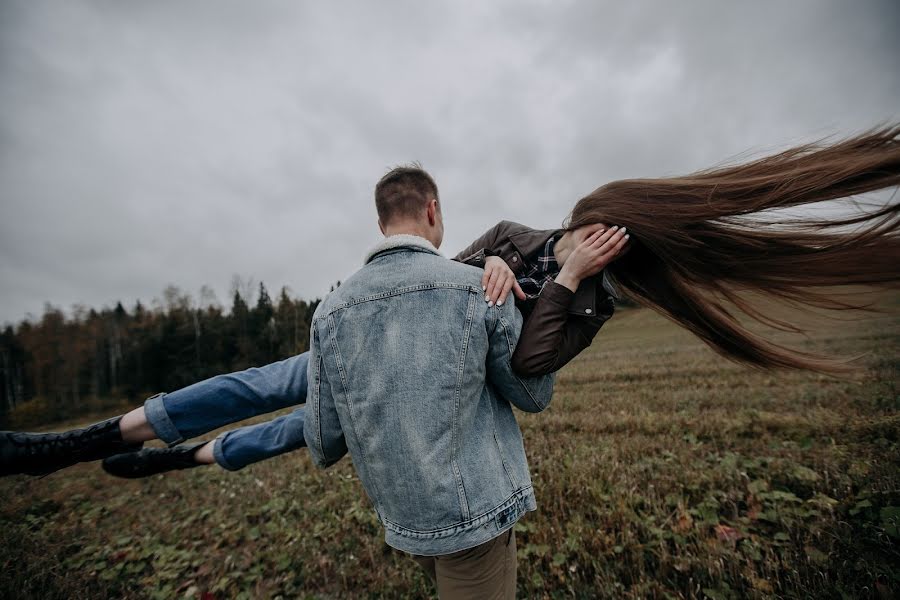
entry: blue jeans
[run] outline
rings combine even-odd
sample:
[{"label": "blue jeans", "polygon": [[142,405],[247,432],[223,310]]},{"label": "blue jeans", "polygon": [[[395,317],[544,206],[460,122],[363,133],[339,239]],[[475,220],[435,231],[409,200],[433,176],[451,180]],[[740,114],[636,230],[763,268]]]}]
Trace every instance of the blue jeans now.
[{"label": "blue jeans", "polygon": [[[307,396],[307,367],[310,353],[304,353],[275,363],[234,373],[216,376],[171,393],[159,394],[148,399],[144,405],[147,420],[160,439],[173,445],[231,423],[291,406],[305,403]],[[216,462],[225,469],[234,470],[305,446],[303,430],[305,410],[303,406],[290,413],[267,422],[240,428],[223,433],[214,440],[213,452]]]}]

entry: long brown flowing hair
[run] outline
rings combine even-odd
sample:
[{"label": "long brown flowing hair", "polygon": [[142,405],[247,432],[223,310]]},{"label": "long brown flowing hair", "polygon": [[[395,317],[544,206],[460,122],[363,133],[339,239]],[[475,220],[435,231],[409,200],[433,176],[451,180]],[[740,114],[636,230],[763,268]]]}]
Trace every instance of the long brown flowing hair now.
[{"label": "long brown flowing hair", "polygon": [[846,362],[781,346],[750,331],[734,316],[733,307],[761,323],[783,330],[802,331],[797,325],[769,316],[743,292],[748,290],[792,304],[834,309],[860,308],[853,303],[835,298],[825,287],[851,285],[900,287],[900,204],[891,201],[875,210],[843,217],[807,216],[786,221],[785,216],[767,211],[839,199],[858,207],[855,195],[900,185],[900,125],[892,125],[832,144],[818,142],[797,147],[752,162],[702,171],[682,177],[621,180],[604,185],[578,201],[565,225],[570,229],[596,222],[626,226],[631,234],[629,250],[606,267],[608,275],[627,295],[684,326],[722,355],[750,366],[800,368],[829,373],[847,372],[854,369]]}]

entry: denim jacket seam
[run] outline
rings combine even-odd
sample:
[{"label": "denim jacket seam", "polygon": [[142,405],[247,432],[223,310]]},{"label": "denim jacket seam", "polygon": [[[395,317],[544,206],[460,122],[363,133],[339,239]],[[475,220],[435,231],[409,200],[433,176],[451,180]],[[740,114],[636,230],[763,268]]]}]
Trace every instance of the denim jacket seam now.
[{"label": "denim jacket seam", "polygon": [[488,522],[499,514],[531,493],[533,494],[533,485],[529,484],[515,490],[498,505],[480,514],[455,524],[436,529],[424,531],[404,527],[386,518],[382,518],[383,525],[396,533],[408,537],[426,539],[435,539],[452,535],[466,529],[472,528]]},{"label": "denim jacket seam", "polygon": [[431,282],[426,284],[418,284],[413,286],[409,286],[366,296],[343,302],[330,308],[327,315],[329,317],[338,311],[363,303],[401,295],[406,293],[436,289],[457,289],[462,291],[479,292],[473,285],[461,284],[450,282]]},{"label": "denim jacket seam", "polygon": [[493,438],[497,449],[500,460],[511,486],[515,490],[518,486],[514,477],[513,477],[508,465],[498,438],[496,427],[496,420],[493,403],[492,401],[489,405],[492,421],[491,425]]},{"label": "denim jacket seam", "polygon": [[[353,403],[346,384],[346,376],[343,365],[343,362],[338,345],[334,322],[333,313],[329,313],[328,318],[328,322],[330,338],[330,342],[340,378],[340,382],[344,395],[347,407],[348,416],[355,441],[360,439],[353,414]],[[363,467],[368,471],[368,463],[362,444],[356,444],[359,448],[360,458]],[[377,492],[378,486],[374,481],[370,484],[376,489],[376,496],[380,498],[382,496]]]},{"label": "denim jacket seam", "polygon": [[[318,410],[312,411],[315,416],[315,425],[317,449],[321,455],[322,465],[326,465],[328,461],[323,442],[323,436],[321,426],[321,421]],[[316,393],[316,405],[320,404],[321,383],[321,365],[322,361],[321,357],[317,361],[316,370],[317,368]]]},{"label": "denim jacket seam", "polygon": [[[510,358],[514,352],[514,346],[511,341],[509,335],[509,329],[508,325],[503,317],[502,313],[498,313],[498,319],[503,328],[503,332],[506,339]],[[516,379],[527,393],[535,407],[540,411],[544,408],[537,400],[529,387],[520,377],[516,376]]]},{"label": "denim jacket seam", "polygon": [[[314,430],[316,434],[316,449],[321,457],[321,466],[327,465],[328,461],[322,440],[321,422],[318,408],[321,401],[321,368],[322,362],[320,341],[316,344],[317,352],[315,370],[315,381],[313,399],[314,405],[314,409],[306,412],[311,414],[314,421]],[[317,324],[313,322],[313,335],[318,338]]]},{"label": "denim jacket seam", "polygon": [[462,519],[466,520],[470,517],[467,497],[458,461],[459,447],[459,415],[461,391],[469,342],[474,315],[475,299],[475,294],[470,292],[462,343],[460,351],[460,358],[457,369],[457,377],[452,418],[451,433],[451,463],[456,480]]},{"label": "denim jacket seam", "polygon": [[[505,459],[498,437],[496,427],[496,421],[493,403],[489,403],[489,407],[491,411],[492,425],[492,431],[494,439],[501,461],[501,463],[513,489],[517,489],[517,484],[515,479],[512,475]],[[488,314],[491,318],[492,331],[496,330],[497,320],[493,311],[488,311]],[[507,338],[507,343],[509,344],[508,336]],[[500,314],[498,310],[496,314]]]}]

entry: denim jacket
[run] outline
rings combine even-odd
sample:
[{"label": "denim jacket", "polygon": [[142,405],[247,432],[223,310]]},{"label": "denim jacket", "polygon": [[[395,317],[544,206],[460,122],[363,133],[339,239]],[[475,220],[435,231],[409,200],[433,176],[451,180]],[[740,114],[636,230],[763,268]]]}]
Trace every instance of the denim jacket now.
[{"label": "denim jacket", "polygon": [[536,505],[521,435],[511,406],[530,412],[544,411],[551,399],[554,375],[523,379],[512,371],[511,360],[522,325],[522,317],[512,302],[488,308],[481,286],[482,270],[446,259],[424,238],[405,235],[388,237],[368,255],[366,265],[326,297],[316,311],[311,328],[308,399],[304,435],[316,466],[324,469],[349,451],[361,481],[385,529],[388,545],[418,555],[441,555],[476,546],[501,534]]}]

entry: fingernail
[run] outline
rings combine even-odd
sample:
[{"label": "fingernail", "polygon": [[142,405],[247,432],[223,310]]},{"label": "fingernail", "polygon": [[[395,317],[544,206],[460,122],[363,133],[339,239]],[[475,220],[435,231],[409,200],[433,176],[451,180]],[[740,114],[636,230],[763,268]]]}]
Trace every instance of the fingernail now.
[{"label": "fingernail", "polygon": [[489,301],[490,299],[490,297],[486,295],[484,299],[485,301]]},{"label": "fingernail", "polygon": [[626,234],[624,237],[624,239],[628,239],[630,238],[630,234]]},{"label": "fingernail", "polygon": [[621,232],[623,232],[627,231],[627,228],[625,227],[624,226],[621,230]]},{"label": "fingernail", "polygon": [[618,228],[618,226],[614,226],[610,229],[615,230],[619,229]]},{"label": "fingernail", "polygon": [[484,291],[486,291],[486,286],[483,286],[482,289]]},{"label": "fingernail", "polygon": [[504,301],[498,301],[497,304],[498,308],[500,306],[502,306],[503,302]]},{"label": "fingernail", "polygon": [[488,302],[488,307],[490,307],[488,308],[493,307],[493,302]]}]

